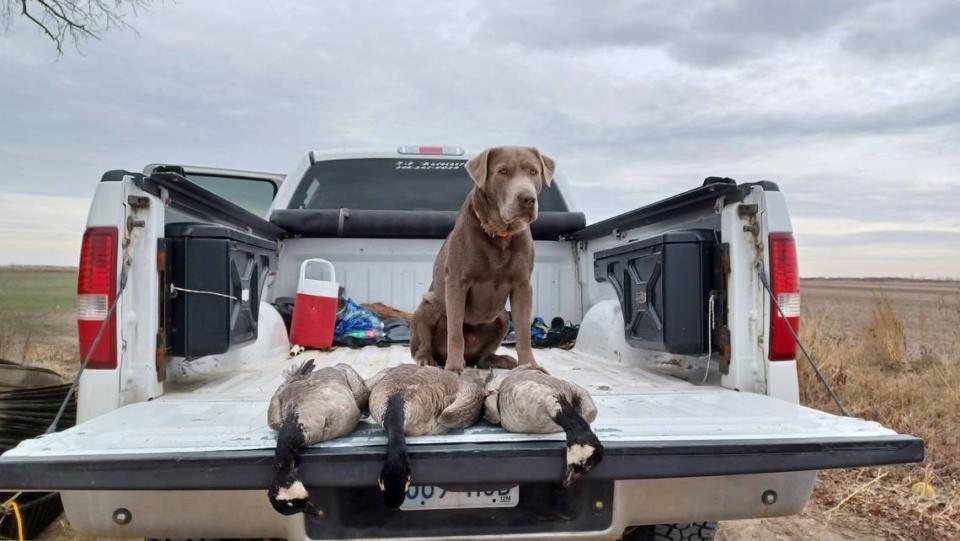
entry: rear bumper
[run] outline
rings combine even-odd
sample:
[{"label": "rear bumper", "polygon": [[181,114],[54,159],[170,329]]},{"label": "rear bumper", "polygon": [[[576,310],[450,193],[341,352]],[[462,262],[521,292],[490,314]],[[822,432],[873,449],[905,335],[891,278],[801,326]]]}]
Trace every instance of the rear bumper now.
[{"label": "rear bumper", "polygon": [[[273,511],[263,490],[207,491],[200,490],[140,491],[63,491],[66,514],[75,530],[94,538],[284,538],[293,541],[315,539],[369,539],[438,540],[456,537],[471,539],[588,540],[617,540],[629,525],[726,520],[791,515],[800,511],[812,493],[816,472],[783,473],[618,481],[585,481],[579,483],[564,496],[544,498],[544,492],[521,485],[519,506],[494,512],[480,510],[386,511],[376,487],[349,489],[310,489],[313,503],[325,512],[323,521],[296,515],[284,516]],[[134,519],[126,525],[117,525],[111,518],[118,508],[126,509]],[[772,491],[778,495],[774,504],[764,504],[762,494]]]},{"label": "rear bumper", "polygon": [[[597,480],[654,479],[787,472],[918,462],[924,460],[924,441],[911,436],[894,435],[863,438],[696,441],[686,442],[669,441],[621,442],[605,444],[604,460],[588,477]],[[273,471],[273,451],[268,449],[251,451],[54,457],[0,457],[0,490],[238,490],[267,488]],[[540,441],[526,443],[413,445],[409,449],[416,484],[511,484],[561,481],[564,465],[563,442]],[[360,447],[352,448],[312,448],[302,455],[300,473],[305,485],[315,487],[351,487],[372,486],[382,465],[384,447]]]}]

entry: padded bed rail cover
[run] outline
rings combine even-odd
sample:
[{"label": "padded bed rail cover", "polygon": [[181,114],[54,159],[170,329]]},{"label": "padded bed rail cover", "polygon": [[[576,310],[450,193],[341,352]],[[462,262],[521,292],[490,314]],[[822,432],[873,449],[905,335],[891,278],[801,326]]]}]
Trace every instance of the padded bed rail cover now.
[{"label": "padded bed rail cover", "polygon": [[[438,239],[445,238],[453,228],[458,212],[450,211],[328,209],[276,209],[272,213],[269,221],[292,234],[310,238],[346,237],[353,238],[415,238]],[[556,240],[583,228],[586,222],[584,214],[579,212],[540,212],[538,218],[530,227],[535,240]]]}]

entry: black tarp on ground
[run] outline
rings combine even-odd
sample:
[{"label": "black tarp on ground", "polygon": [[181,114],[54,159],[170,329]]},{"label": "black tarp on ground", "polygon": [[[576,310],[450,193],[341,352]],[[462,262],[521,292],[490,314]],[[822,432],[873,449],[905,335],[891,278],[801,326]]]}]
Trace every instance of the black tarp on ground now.
[{"label": "black tarp on ground", "polygon": [[[70,385],[62,383],[62,378],[53,371],[31,367],[0,359],[0,454],[16,446],[20,441],[38,436],[44,433],[52,421],[67,393]],[[41,533],[63,511],[59,493],[22,493],[16,500],[20,507],[24,525],[25,538],[32,539]],[[57,427],[61,430],[75,425],[76,401],[74,394]],[[0,524],[0,537],[16,539],[18,526],[12,516],[7,516]],[[0,503],[5,502],[16,494],[0,492]]]}]

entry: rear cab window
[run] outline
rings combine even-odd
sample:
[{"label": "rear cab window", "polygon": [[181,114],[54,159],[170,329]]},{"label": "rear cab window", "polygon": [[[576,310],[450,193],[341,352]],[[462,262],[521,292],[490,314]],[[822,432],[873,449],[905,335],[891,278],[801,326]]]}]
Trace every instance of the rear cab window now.
[{"label": "rear cab window", "polygon": [[[465,159],[405,158],[370,158],[321,161],[310,166],[292,197],[288,209],[334,209],[452,211],[460,210],[467,193],[475,185],[464,168]],[[544,188],[539,198],[540,211],[566,212],[569,208],[555,184]]]},{"label": "rear cab window", "polygon": [[252,178],[193,173],[188,172],[185,176],[192,182],[205,189],[229,201],[262,218],[266,217],[270,206],[277,192],[277,185],[271,180]]}]

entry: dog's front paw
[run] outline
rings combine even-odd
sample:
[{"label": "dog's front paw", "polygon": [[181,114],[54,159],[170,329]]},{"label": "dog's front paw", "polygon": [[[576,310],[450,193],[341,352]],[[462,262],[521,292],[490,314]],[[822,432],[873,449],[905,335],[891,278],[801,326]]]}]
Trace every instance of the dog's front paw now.
[{"label": "dog's front paw", "polygon": [[429,356],[418,356],[414,358],[414,360],[418,366],[437,366],[437,364],[433,358]]},{"label": "dog's front paw", "polygon": [[465,367],[465,363],[464,359],[454,359],[448,358],[445,364],[445,370],[457,373],[458,374],[462,373]]}]

